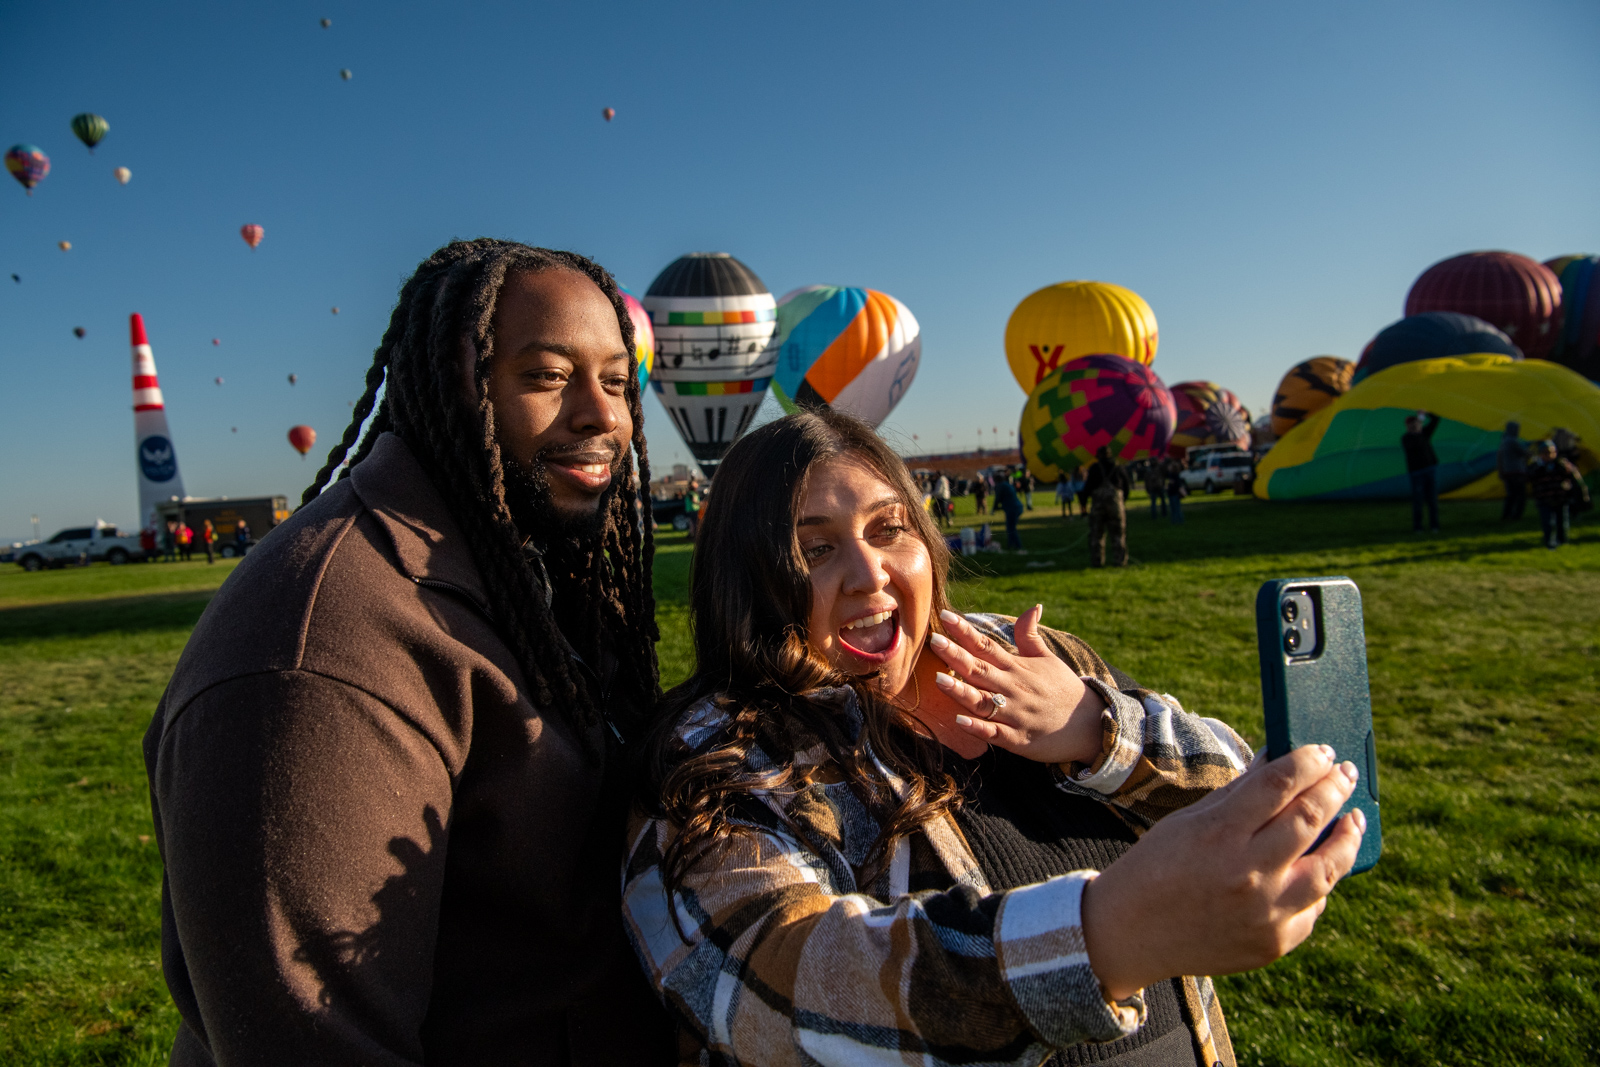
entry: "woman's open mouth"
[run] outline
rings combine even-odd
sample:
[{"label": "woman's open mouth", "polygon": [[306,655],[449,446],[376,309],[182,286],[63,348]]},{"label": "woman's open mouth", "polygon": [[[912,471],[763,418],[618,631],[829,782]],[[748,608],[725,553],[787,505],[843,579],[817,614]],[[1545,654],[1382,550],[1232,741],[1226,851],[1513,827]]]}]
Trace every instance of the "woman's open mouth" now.
[{"label": "woman's open mouth", "polygon": [[901,636],[897,609],[891,609],[859,617],[839,628],[839,642],[845,651],[870,662],[882,662],[888,660],[899,647]]}]

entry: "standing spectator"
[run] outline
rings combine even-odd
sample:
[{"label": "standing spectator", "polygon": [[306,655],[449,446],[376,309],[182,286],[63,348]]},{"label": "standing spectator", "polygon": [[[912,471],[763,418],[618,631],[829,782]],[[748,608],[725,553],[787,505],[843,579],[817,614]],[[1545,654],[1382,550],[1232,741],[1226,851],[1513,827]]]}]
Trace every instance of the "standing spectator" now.
[{"label": "standing spectator", "polygon": [[158,551],[158,535],[154,525],[150,524],[140,530],[140,544],[143,560],[150,561],[154,559]]},{"label": "standing spectator", "polygon": [[195,532],[187,523],[186,519],[180,519],[177,531],[178,549],[180,558],[184,562],[191,562]]},{"label": "standing spectator", "polygon": [[1033,494],[1036,481],[1030,469],[1024,464],[1019,476],[1019,487],[1022,491],[1027,509],[1032,511],[1034,507]]},{"label": "standing spectator", "polygon": [[1056,499],[1060,508],[1063,519],[1070,517],[1073,492],[1071,475],[1064,472],[1059,476],[1055,489]]},{"label": "standing spectator", "polygon": [[1105,542],[1109,536],[1114,566],[1127,566],[1126,520],[1125,503],[1131,491],[1131,481],[1126,471],[1116,464],[1108,447],[1103,446],[1096,452],[1096,460],[1088,472],[1085,489],[1090,498],[1089,535],[1091,567],[1104,566]]},{"label": "standing spectator", "polygon": [[1156,519],[1168,514],[1167,491],[1167,478],[1162,466],[1161,460],[1158,458],[1150,460],[1144,472],[1143,483],[1149,496],[1152,518]]},{"label": "standing spectator", "polygon": [[1568,542],[1571,505],[1589,500],[1588,491],[1577,468],[1566,458],[1559,455],[1556,443],[1550,439],[1539,443],[1537,457],[1527,470],[1527,482],[1538,508],[1544,543],[1548,549],[1555,549]]},{"label": "standing spectator", "polygon": [[699,515],[703,499],[700,490],[698,480],[691,477],[683,499],[684,513],[688,522],[687,537],[688,541],[693,542],[697,533],[699,521]]},{"label": "standing spectator", "polygon": [[1505,425],[1504,434],[1497,453],[1497,471],[1505,489],[1505,499],[1502,512],[1502,520],[1520,520],[1524,513],[1526,500],[1527,450],[1520,440],[1520,424],[1509,420]]},{"label": "standing spectator", "polygon": [[200,536],[208,564],[214,564],[213,545],[217,536],[212,520],[206,518],[200,532]]},{"label": "standing spectator", "polygon": [[1072,470],[1068,487],[1069,491],[1068,515],[1071,516],[1071,501],[1076,499],[1081,513],[1087,515],[1087,507],[1085,490],[1086,480],[1086,473],[1083,467],[1077,467]]},{"label": "standing spectator", "polygon": [[987,499],[989,491],[987,476],[981,474],[974,480],[973,493],[975,500],[975,514],[980,515],[987,514]]},{"label": "standing spectator", "polygon": [[1181,500],[1189,493],[1187,484],[1182,480],[1183,463],[1175,458],[1169,458],[1161,465],[1166,481],[1166,498],[1169,504],[1170,524],[1179,525],[1184,523]]},{"label": "standing spectator", "polygon": [[234,536],[237,554],[242,558],[249,549],[251,532],[245,520],[241,518],[236,522]]},{"label": "standing spectator", "polygon": [[1439,532],[1437,468],[1438,460],[1431,444],[1431,439],[1440,422],[1439,416],[1419,411],[1406,420],[1407,432],[1402,435],[1401,443],[1406,458],[1411,490],[1414,534],[1423,532],[1422,519],[1425,504],[1427,509],[1432,532]]},{"label": "standing spectator", "polygon": [[178,523],[176,519],[168,519],[165,525],[165,534],[163,538],[164,562],[176,562],[178,549]]},{"label": "standing spectator", "polygon": [[995,480],[994,507],[1004,513],[1008,547],[1018,551],[1023,551],[1017,526],[1017,522],[1023,511],[1023,506],[1011,479],[1003,477]]},{"label": "standing spectator", "polygon": [[945,473],[939,472],[933,488],[934,508],[935,516],[942,525],[948,525],[951,519],[952,511],[950,480]]}]

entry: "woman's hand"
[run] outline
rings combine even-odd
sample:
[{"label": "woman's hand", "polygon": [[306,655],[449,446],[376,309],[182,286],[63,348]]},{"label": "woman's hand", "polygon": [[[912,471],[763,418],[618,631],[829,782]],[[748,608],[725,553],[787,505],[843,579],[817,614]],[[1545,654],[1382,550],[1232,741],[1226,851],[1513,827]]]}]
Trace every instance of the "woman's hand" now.
[{"label": "woman's hand", "polygon": [[1352,867],[1367,823],[1359,809],[1345,816],[1315,852],[1305,853],[1356,788],[1357,768],[1348,762],[1335,766],[1331,747],[1312,745],[1250,768],[1244,775],[1192,805],[1162,819],[1083,890],[1082,921],[1090,964],[1109,998],[1115,1001],[1151,984],[1177,975],[1222,975],[1261,967],[1283,956],[1309,936],[1331,889]]},{"label": "woman's hand", "polygon": [[956,726],[975,737],[1035,761],[1049,763],[1094,762],[1102,748],[1101,716],[1106,703],[1051,651],[1037,632],[1043,606],[1037,605],[1018,618],[1014,630],[1018,653],[1012,654],[951,611],[943,611],[940,617],[949,637],[935,633],[929,637],[929,646],[955,674],[934,677],[941,690],[966,713],[955,716]]}]

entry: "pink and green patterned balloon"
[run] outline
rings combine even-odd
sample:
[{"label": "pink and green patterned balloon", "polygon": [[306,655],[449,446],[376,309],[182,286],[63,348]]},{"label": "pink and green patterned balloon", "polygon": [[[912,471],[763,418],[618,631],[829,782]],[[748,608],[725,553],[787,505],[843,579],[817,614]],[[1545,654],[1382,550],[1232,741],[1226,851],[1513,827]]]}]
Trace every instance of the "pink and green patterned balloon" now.
[{"label": "pink and green patterned balloon", "polygon": [[4,160],[6,168],[18,182],[24,186],[30,196],[32,190],[50,171],[50,161],[46,154],[36,146],[25,144],[19,144],[12,147],[5,153]]},{"label": "pink and green patterned balloon", "polygon": [[1023,455],[1035,476],[1049,483],[1073,469],[1091,463],[1100,447],[1109,447],[1116,461],[1127,462],[1163,456],[1177,420],[1173,396],[1148,366],[1118,355],[1099,354],[1077,357],[1045,376],[1034,388],[1024,408],[1020,427]]}]

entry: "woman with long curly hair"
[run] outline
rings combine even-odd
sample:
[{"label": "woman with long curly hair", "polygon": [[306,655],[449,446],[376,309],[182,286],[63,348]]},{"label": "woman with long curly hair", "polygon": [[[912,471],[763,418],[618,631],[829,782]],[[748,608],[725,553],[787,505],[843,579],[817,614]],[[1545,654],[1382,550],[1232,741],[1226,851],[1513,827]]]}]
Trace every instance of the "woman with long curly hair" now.
[{"label": "woman with long curly hair", "polygon": [[698,541],[690,592],[697,670],[670,694],[649,746],[641,809],[631,830],[623,905],[636,952],[679,1025],[681,1060],[701,1064],[1008,1063],[1232,1064],[1234,1058],[1208,976],[1262,966],[1309,936],[1332,886],[1351,868],[1364,823],[1350,815],[1308,853],[1353,789],[1354,768],[1315,745],[1245,772],[1252,754],[1239,735],[1116,672],[1078,638],[1041,627],[1038,606],[1017,617],[953,614],[946,603],[947,549],[903,465],[865,423],[824,409],[792,415],[751,432],[726,455]]}]

